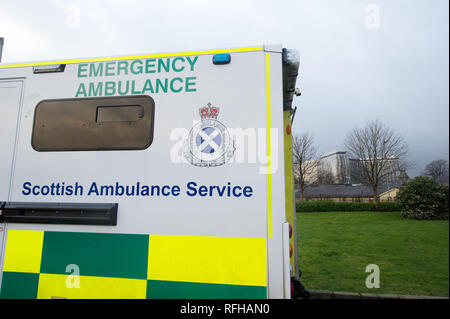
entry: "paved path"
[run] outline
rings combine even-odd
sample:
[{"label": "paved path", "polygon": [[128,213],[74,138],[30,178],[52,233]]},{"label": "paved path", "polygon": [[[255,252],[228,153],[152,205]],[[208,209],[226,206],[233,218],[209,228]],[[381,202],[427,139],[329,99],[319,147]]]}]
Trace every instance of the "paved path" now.
[{"label": "paved path", "polygon": [[310,298],[313,299],[449,299],[449,297],[420,296],[408,295],[383,294],[356,293],[344,292],[338,292],[323,290],[308,290],[310,293]]}]

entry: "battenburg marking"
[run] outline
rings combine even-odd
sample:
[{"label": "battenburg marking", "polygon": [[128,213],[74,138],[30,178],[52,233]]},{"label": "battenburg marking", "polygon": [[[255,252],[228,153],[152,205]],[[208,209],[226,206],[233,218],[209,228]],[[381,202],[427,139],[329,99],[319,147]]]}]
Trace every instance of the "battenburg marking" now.
[{"label": "battenburg marking", "polygon": [[184,148],[184,156],[193,165],[204,167],[213,167],[223,165],[233,157],[235,149],[235,144],[226,127],[220,122],[217,119],[219,112],[219,108],[211,105],[209,102],[207,106],[199,109],[201,121],[192,128],[190,132]]}]

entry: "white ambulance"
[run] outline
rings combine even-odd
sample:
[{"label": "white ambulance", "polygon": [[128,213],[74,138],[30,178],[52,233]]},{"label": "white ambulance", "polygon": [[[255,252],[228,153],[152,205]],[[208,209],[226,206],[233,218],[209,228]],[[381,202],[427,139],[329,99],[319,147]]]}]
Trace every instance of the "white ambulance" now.
[{"label": "white ambulance", "polygon": [[11,64],[0,64],[0,298],[148,298],[152,299],[195,298],[291,298],[291,278],[298,274],[295,234],[295,220],[292,170],[291,107],[299,64],[298,53],[278,45],[265,45],[245,48]]}]

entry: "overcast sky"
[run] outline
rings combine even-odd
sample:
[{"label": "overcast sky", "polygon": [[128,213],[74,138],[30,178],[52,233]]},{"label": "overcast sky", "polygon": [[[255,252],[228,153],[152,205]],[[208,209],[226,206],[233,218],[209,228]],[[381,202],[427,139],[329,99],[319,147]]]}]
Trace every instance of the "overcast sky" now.
[{"label": "overcast sky", "polygon": [[371,119],[378,118],[404,136],[410,147],[410,158],[417,165],[408,171],[411,177],[418,175],[429,161],[441,158],[449,160],[449,0],[344,0],[250,1],[243,0],[211,1],[168,1],[65,1],[61,0],[45,1],[0,0],[0,37],[6,38],[2,63],[73,58],[95,57],[251,46],[259,44],[281,43],[284,47],[298,49],[302,60],[297,83],[303,95],[295,99],[294,104],[298,109],[293,128],[295,134],[310,131],[316,135],[316,143],[321,153],[343,149],[344,136],[355,126],[361,126]]}]

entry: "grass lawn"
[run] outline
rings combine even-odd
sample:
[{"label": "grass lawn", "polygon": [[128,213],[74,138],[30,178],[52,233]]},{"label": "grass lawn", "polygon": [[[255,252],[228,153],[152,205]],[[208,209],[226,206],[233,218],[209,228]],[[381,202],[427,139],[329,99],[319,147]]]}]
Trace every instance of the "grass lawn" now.
[{"label": "grass lawn", "polygon": [[[403,219],[398,212],[322,212],[320,213],[297,213],[297,226],[299,250],[299,264],[303,274],[301,280],[307,289],[313,289],[356,292],[438,296],[449,296],[449,221],[422,221]],[[365,271],[367,264],[377,264],[380,269],[380,288],[367,289],[365,285],[366,277],[370,274]]]}]

